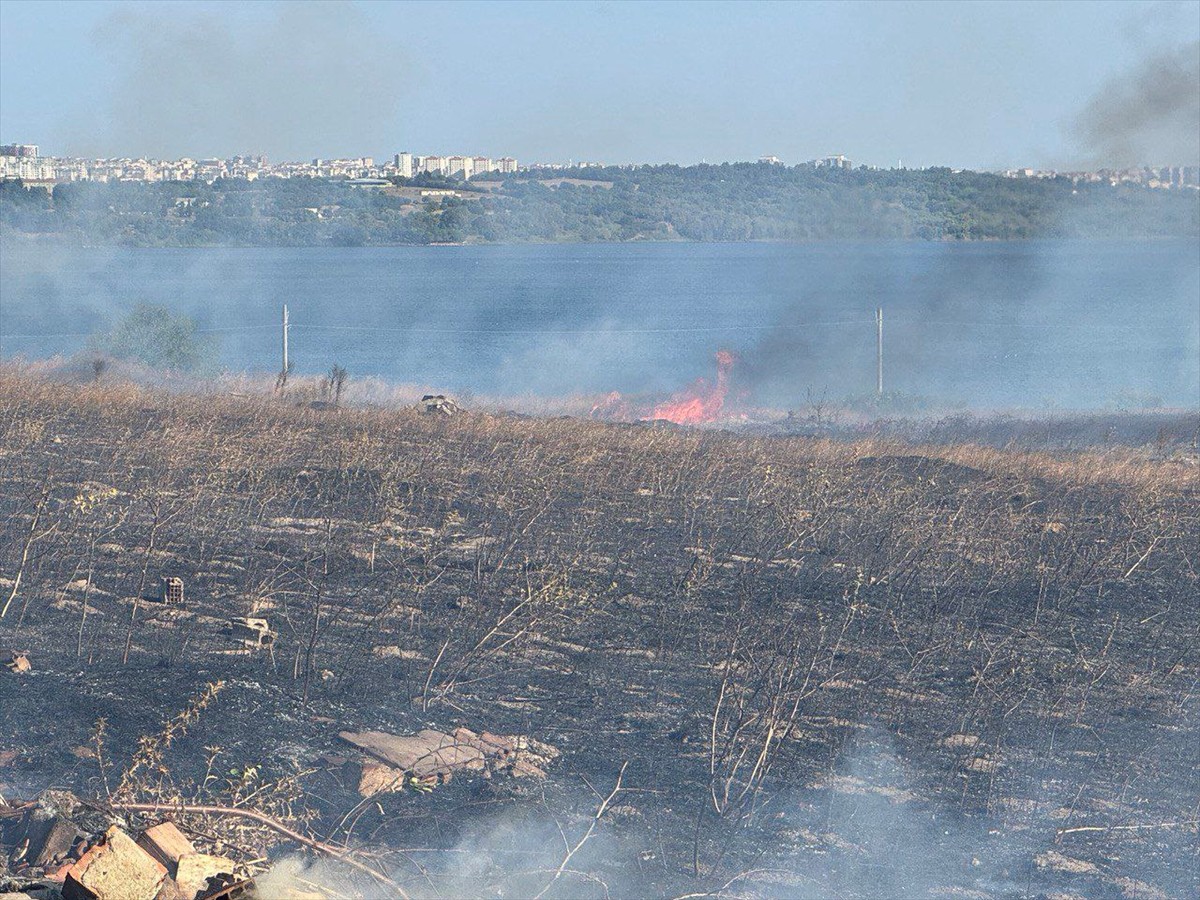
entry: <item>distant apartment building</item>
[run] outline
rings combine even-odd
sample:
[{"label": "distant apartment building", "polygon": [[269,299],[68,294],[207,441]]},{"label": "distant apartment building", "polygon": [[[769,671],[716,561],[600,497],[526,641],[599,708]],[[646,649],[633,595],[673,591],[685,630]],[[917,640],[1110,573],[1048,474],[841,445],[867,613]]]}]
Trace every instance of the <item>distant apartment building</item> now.
[{"label": "distant apartment building", "polygon": [[0,179],[19,179],[26,182],[46,182],[54,180],[54,168],[52,162],[47,159],[27,156],[5,155],[0,156]]},{"label": "distant apartment building", "polygon": [[448,174],[449,161],[447,157],[437,156],[426,156],[421,158],[419,171],[424,173],[445,175]]},{"label": "distant apartment building", "polygon": [[465,179],[469,179],[474,173],[474,166],[473,157],[453,156],[448,158],[447,165],[447,174]]},{"label": "distant apartment building", "polygon": [[1040,170],[1026,167],[1009,169],[996,173],[1008,178],[1039,179],[1067,178],[1074,184],[1106,184],[1112,187],[1123,185],[1137,185],[1155,189],[1178,190],[1184,189],[1195,190],[1200,189],[1200,166],[1162,166],[1158,167],[1136,167],[1124,169],[1104,169],[1081,171]]},{"label": "distant apartment building", "polygon": [[265,156],[244,155],[225,159],[216,158],[167,160],[119,158],[93,159],[42,157],[36,144],[0,144],[0,180],[14,180],[51,185],[58,182],[83,181],[135,181],[152,182],[203,181],[209,183],[222,178],[253,180],[265,178],[326,178],[354,180],[377,179],[399,176],[407,179],[423,172],[469,179],[474,175],[495,171],[510,173],[517,171],[517,160],[510,157],[496,159],[477,155],[419,156],[406,151],[395,155],[381,166],[371,157],[332,159],[316,158],[303,162],[270,163]]},{"label": "distant apartment building", "polygon": [[91,180],[91,172],[86,161],[79,159],[56,159],[53,163],[54,181],[59,182],[70,182]]},{"label": "distant apartment building", "polygon": [[[518,172],[518,161],[511,157],[495,158],[475,155],[421,156],[406,151],[395,154],[387,164],[377,165],[373,157],[334,159],[313,158],[309,161],[270,163],[265,156],[168,160],[121,158],[90,159],[41,156],[37,144],[0,144],[0,179],[50,186],[57,183],[83,181],[112,182],[172,182],[203,181],[209,183],[221,178],[252,180],[268,178],[378,179],[398,176],[409,178],[424,173],[466,178],[490,172],[506,175]],[[1200,166],[1136,166],[1127,168],[1068,171],[1014,167],[994,174],[1014,178],[1037,179],[1065,178],[1078,185],[1132,185],[1161,190],[1200,190]],[[842,154],[809,161],[805,165],[817,168],[853,169],[853,162]],[[535,163],[532,168],[550,171],[602,167],[601,162]],[[773,155],[758,158],[761,164],[782,165],[781,160]],[[636,169],[638,164],[628,164],[619,168]]]}]

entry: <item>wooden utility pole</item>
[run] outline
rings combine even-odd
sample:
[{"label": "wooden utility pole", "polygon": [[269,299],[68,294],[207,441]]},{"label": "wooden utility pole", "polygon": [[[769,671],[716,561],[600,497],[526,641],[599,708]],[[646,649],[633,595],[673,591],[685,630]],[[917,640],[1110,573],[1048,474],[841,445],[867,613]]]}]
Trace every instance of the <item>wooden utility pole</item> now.
[{"label": "wooden utility pole", "polygon": [[289,368],[288,345],[288,337],[289,325],[288,308],[286,304],[282,307],[282,373],[286,376]]},{"label": "wooden utility pole", "polygon": [[878,307],[876,311],[877,339],[877,396],[882,397],[883,393],[883,312],[882,307]]}]

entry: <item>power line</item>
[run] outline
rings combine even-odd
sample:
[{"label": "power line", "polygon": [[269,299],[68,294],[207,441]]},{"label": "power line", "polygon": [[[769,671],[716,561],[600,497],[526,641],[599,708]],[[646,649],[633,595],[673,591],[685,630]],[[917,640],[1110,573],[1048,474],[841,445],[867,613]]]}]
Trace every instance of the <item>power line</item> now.
[{"label": "power line", "polygon": [[[340,325],[288,324],[291,330],[368,332],[377,333],[467,335],[562,335],[601,336],[629,334],[726,333],[734,331],[785,331],[818,327],[867,326],[876,324],[874,318],[858,320],[839,320],[781,324],[731,324],[727,325],[601,329],[525,329],[395,327]],[[965,327],[1087,331],[1106,330],[1178,330],[1183,323],[1151,323],[1143,322],[1122,324],[1087,322],[1050,324],[974,321],[966,320],[893,320],[890,327]],[[75,337],[91,337],[101,332],[0,333],[0,340]],[[256,330],[277,329],[279,325],[243,325],[195,329],[198,334],[242,332]]]},{"label": "power line", "polygon": [[858,325],[870,324],[870,320],[845,320],[839,321],[796,323],[785,325],[773,325],[765,324],[609,329],[534,329],[448,328],[351,326],[329,325],[290,325],[294,329],[348,331],[361,331],[395,333],[511,335],[515,334],[544,335],[570,334],[603,336],[617,334],[680,333],[704,333],[749,330],[778,330],[825,326]]}]

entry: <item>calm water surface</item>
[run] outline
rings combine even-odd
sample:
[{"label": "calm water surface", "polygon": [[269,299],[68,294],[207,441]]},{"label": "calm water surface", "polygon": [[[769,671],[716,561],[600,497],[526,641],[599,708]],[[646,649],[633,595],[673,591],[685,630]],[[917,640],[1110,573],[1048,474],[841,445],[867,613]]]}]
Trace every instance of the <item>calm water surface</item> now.
[{"label": "calm water surface", "polygon": [[278,319],[284,302],[291,308],[291,353],[300,372],[322,372],[336,361],[355,374],[440,385],[450,390],[501,394],[668,390],[711,372],[713,352],[725,346],[738,354],[734,389],[756,402],[796,405],[810,388],[835,398],[874,390],[875,307],[884,307],[887,388],[980,406],[1101,406],[1154,397],[1175,405],[1200,405],[1200,249],[1194,241],[1104,242],[945,243],[553,245],[489,247],[220,249],[74,249],[11,244],[0,248],[0,336],[3,355],[45,356],[82,349],[88,333],[108,328],[138,301],[171,305],[216,332],[222,366],[235,370],[271,372],[278,370]]}]

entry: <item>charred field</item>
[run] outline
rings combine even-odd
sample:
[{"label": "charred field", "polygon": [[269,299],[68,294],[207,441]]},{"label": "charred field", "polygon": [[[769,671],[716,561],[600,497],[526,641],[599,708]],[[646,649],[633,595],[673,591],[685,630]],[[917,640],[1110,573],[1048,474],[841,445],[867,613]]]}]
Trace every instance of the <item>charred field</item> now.
[{"label": "charred field", "polygon": [[[7,370],[0,379],[0,650],[25,656],[28,672],[0,671],[0,796],[9,801],[64,787],[113,816],[112,796],[179,810],[181,827],[257,872],[300,849],[273,835],[229,832],[181,807],[198,801],[263,811],[330,845],[349,848],[415,896],[678,897],[1182,897],[1200,894],[1200,469],[1188,454],[1127,446],[1038,454],[955,443],[774,437],[568,420],[382,410],[298,408],[271,398],[171,394],[129,387],[56,385]],[[457,727],[519,737],[555,748],[539,777],[477,771],[363,796],[346,771],[344,731],[453,732]],[[343,895],[382,896],[383,886],[326,859],[308,873]],[[277,636],[272,646],[248,651],[227,629],[234,617],[265,618]],[[183,602],[158,602],[161,578],[182,578]],[[216,682],[217,695],[179,717]]]}]

